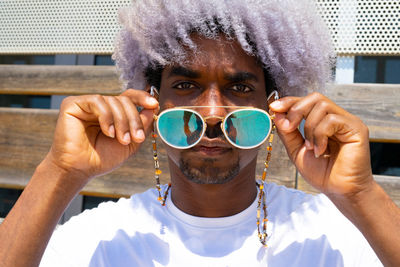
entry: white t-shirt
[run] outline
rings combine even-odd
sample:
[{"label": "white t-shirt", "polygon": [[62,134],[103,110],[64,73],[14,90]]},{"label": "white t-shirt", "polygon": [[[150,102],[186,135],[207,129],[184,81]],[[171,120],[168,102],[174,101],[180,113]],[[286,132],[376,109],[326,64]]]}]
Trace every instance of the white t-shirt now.
[{"label": "white t-shirt", "polygon": [[157,200],[156,190],[150,190],[133,196],[129,199],[120,199],[117,203],[111,202],[100,204],[98,208],[88,210],[73,218],[54,233],[45,252],[40,266],[93,266],[97,267],[108,266],[277,266],[305,267],[318,266],[382,266],[375,254],[357,228],[348,221],[324,195],[312,196],[299,191],[268,183],[266,190],[268,210],[268,248],[263,247],[257,238],[256,213],[257,199],[245,210],[233,216],[220,218],[210,218],[196,217],[186,214],[177,208],[169,197],[164,208]]}]

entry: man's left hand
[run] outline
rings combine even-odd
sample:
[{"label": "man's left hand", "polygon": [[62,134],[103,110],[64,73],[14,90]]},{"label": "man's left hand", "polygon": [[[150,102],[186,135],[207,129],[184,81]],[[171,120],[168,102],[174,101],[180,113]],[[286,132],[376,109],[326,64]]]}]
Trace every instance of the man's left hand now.
[{"label": "man's left hand", "polygon": [[[289,156],[301,174],[312,186],[331,197],[335,196],[350,197],[370,187],[373,181],[370,161],[369,140],[368,129],[359,118],[342,109],[326,97],[318,93],[313,93],[305,97],[284,97],[272,103],[269,108],[277,115],[274,120],[280,137],[286,148]],[[298,128],[303,119],[305,120],[304,133],[304,139]]]}]

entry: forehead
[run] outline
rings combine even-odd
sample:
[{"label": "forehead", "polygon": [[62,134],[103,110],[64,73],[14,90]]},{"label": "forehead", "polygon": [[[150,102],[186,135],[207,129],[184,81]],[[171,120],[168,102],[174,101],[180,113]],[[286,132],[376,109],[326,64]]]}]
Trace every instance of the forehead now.
[{"label": "forehead", "polygon": [[184,63],[176,63],[171,66],[179,65],[189,67],[192,69],[206,69],[209,71],[216,71],[216,69],[222,69],[226,72],[243,71],[245,70],[255,72],[255,74],[262,74],[262,68],[255,56],[248,55],[236,40],[227,38],[221,34],[217,39],[210,39],[197,35],[193,35],[192,39],[196,46],[195,50],[186,49],[186,59]]}]

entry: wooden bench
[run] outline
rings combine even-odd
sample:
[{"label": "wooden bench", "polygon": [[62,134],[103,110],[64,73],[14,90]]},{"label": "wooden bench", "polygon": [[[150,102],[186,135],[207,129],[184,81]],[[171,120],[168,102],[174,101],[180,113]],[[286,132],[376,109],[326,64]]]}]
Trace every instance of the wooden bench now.
[{"label": "wooden bench", "polygon": [[[53,132],[59,110],[9,108],[0,108],[0,187],[22,189],[28,182],[35,169],[47,152],[52,142]],[[31,95],[66,95],[99,94],[115,95],[121,93],[121,86],[116,75],[114,67],[96,66],[41,66],[19,65],[0,65],[0,94]],[[341,106],[362,118],[370,130],[371,142],[383,142],[400,143],[400,107],[398,103],[400,99],[400,85],[358,84],[347,85],[329,85],[326,94]],[[81,194],[95,196],[126,197],[154,186],[153,169],[153,163],[150,142],[146,141],[138,153],[127,161],[123,166],[111,173],[94,179],[84,187]],[[315,192],[299,175],[287,156],[283,146],[276,137],[274,146],[269,177],[269,181],[295,188],[308,192]],[[383,176],[375,175],[375,179],[380,183],[400,207],[400,177]],[[169,173],[165,150],[159,140],[159,150],[161,168],[163,172],[161,180],[166,184],[169,180]],[[262,173],[263,162],[266,154],[264,147],[259,154],[258,175]]]}]

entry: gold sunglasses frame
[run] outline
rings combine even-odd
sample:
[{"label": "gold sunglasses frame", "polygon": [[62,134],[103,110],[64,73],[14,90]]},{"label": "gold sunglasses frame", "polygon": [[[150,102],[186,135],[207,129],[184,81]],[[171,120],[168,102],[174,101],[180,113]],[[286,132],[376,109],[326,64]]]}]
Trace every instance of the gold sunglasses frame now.
[{"label": "gold sunglasses frame", "polygon": [[[167,109],[163,111],[157,115],[153,114],[154,125],[158,132],[161,139],[167,144],[172,147],[179,149],[188,149],[195,146],[200,142],[206,131],[207,127],[207,120],[216,118],[221,121],[221,129],[227,141],[232,145],[240,149],[250,149],[255,148],[259,146],[265,142],[269,136],[273,127],[273,120],[274,116],[269,114],[267,111],[261,109],[248,106],[181,106]],[[227,133],[224,128],[227,118],[239,110],[255,110],[265,114],[268,119],[270,127],[269,128],[268,133],[262,141],[253,146],[247,147],[242,146],[238,145],[231,141]],[[182,147],[176,146],[167,141],[162,135],[159,130],[159,122],[158,118],[164,114],[176,110],[178,110],[191,112],[198,116],[201,119],[203,127],[202,131],[198,140],[189,146]],[[192,110],[198,108],[217,108],[236,109],[230,112],[224,117],[218,116],[210,116],[204,117],[199,113],[194,110]],[[267,103],[269,104],[278,99],[279,99],[279,95],[277,91],[273,91],[267,99]],[[158,95],[157,89],[152,85],[150,89],[150,94],[153,96]],[[273,98],[273,101],[269,101]]]}]

